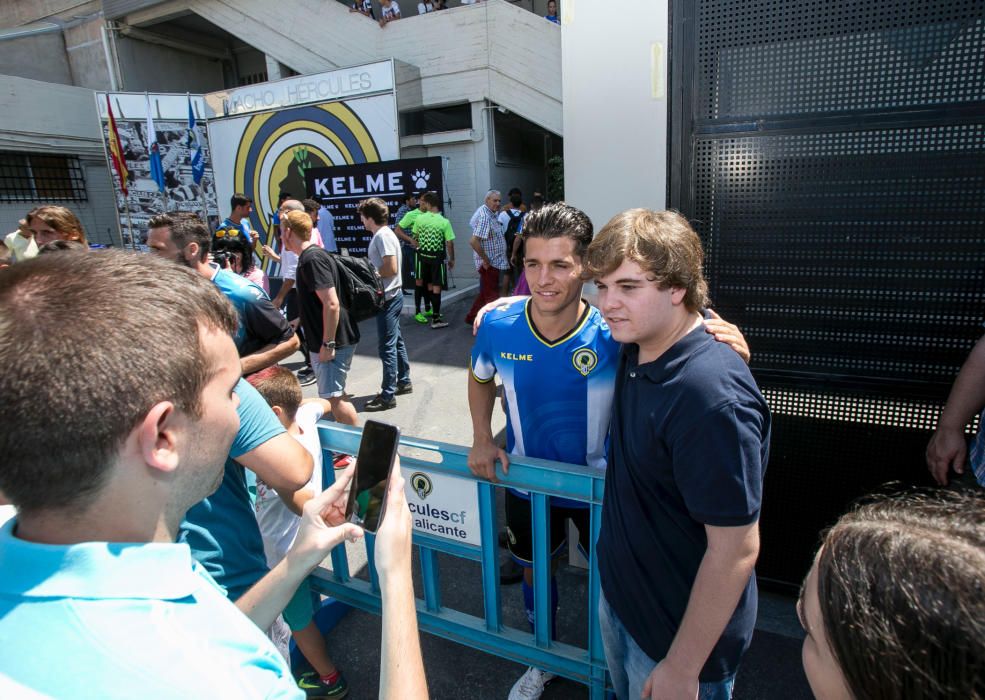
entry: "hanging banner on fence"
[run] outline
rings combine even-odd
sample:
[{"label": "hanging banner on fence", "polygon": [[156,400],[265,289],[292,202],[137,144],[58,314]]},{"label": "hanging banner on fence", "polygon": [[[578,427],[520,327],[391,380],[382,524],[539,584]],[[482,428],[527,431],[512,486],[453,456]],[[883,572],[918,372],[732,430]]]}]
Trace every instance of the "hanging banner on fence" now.
[{"label": "hanging banner on fence", "polygon": [[243,193],[255,202],[250,224],[270,245],[274,246],[273,221],[279,193],[288,193],[298,200],[306,197],[306,175],[308,171],[344,164],[374,162],[396,158],[399,154],[395,97],[391,93],[349,100],[308,105],[249,115],[210,119],[208,127],[219,202],[227,203],[234,193]]},{"label": "hanging banner on fence", "polygon": [[[146,235],[148,219],[159,213],[180,211],[194,213],[201,217],[206,213],[213,227],[219,222],[219,216],[214,179],[210,166],[210,143],[199,128],[199,144],[205,165],[200,182],[196,183],[191,163],[194,150],[188,139],[188,113],[190,99],[186,96],[109,93],[119,137],[119,146],[127,171],[128,181],[125,187],[121,186],[117,169],[110,167],[121,231],[125,245],[129,245],[130,224],[137,243],[141,243]],[[147,102],[151,104],[154,128],[164,175],[164,192],[160,190],[151,173],[151,158],[147,129]],[[97,106],[102,122],[103,140],[110,152],[109,124],[105,93],[97,93]],[[180,119],[174,117],[176,104],[182,110]]]},{"label": "hanging banner on fence", "polygon": [[445,538],[458,542],[477,546],[481,544],[478,501],[477,482],[470,480],[408,468],[402,468],[405,484],[405,493],[412,518],[414,529],[423,534]]},{"label": "hanging banner on fence", "polygon": [[441,157],[428,157],[310,169],[305,172],[305,185],[308,196],[322,203],[333,214],[336,243],[340,249],[346,248],[350,254],[361,256],[366,254],[371,235],[363,226],[357,209],[360,200],[376,196],[387,202],[391,213],[390,226],[395,224],[391,217],[403,203],[404,192],[433,191],[443,193]]}]

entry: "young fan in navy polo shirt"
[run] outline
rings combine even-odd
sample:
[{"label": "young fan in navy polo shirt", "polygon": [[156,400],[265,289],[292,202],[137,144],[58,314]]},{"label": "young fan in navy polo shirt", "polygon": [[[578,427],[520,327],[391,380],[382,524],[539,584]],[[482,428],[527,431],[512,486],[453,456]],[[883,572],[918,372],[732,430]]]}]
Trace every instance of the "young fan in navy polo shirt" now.
[{"label": "young fan in navy polo shirt", "polygon": [[600,231],[587,252],[587,266],[599,287],[599,305],[615,339],[625,344],[618,370],[598,555],[602,589],[600,614],[605,652],[617,695],[621,698],[729,698],[739,662],[751,639],[758,605],[754,569],[759,548],[758,521],[770,433],[770,412],[749,371],[738,355],[704,331],[702,317],[707,301],[707,285],[702,276],[702,248],[697,236],[680,214],[636,209],[617,215]]}]

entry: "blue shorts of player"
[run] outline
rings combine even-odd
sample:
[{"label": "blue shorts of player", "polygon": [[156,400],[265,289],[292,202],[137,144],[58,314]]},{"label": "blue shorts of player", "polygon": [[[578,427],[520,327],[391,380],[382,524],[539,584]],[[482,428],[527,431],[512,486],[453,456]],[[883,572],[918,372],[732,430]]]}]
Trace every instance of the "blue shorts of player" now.
[{"label": "blue shorts of player", "polygon": [[[600,591],[599,616],[601,631],[607,664],[617,698],[639,698],[647,678],[658,663],[649,657],[636,643],[611,608]],[[698,700],[727,700],[731,699],[735,676],[720,681],[699,683]]]},{"label": "blue shorts of player", "polygon": [[311,352],[309,355],[313,369],[317,378],[318,391],[320,398],[327,399],[340,397],[345,394],[345,386],[353,355],[355,351],[355,345],[341,347],[336,349],[334,359],[329,362],[320,362],[318,352]]}]

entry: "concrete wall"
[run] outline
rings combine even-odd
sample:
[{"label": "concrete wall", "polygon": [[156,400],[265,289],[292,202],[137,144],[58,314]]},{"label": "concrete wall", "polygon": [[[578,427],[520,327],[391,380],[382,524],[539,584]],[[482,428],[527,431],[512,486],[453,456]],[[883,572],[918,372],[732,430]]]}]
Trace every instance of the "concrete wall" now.
[{"label": "concrete wall", "polygon": [[[93,93],[87,89],[41,82],[10,76],[0,76],[0,151],[39,153],[56,153],[78,157],[84,171],[88,202],[48,202],[67,206],[79,216],[92,242],[120,244],[110,176],[106,165]],[[43,202],[2,202],[0,206],[0,227],[4,233],[16,229],[16,223],[32,207]],[[25,117],[25,107],[30,109],[29,119]]]},{"label": "concrete wall", "polygon": [[[654,45],[667,54],[669,9],[667,0],[641,3],[618,0],[603,3],[586,0],[567,0],[562,9],[562,48],[565,180],[566,200],[588,213],[597,229],[616,213],[631,207],[665,208],[667,176],[668,61],[660,61],[655,75],[653,68]],[[598,37],[615,36],[619,40],[605,41],[601,51]]]},{"label": "concrete wall", "polygon": [[52,17],[58,17],[64,20],[69,20],[73,17],[84,16],[101,11],[101,0],[0,0],[0,7],[2,11],[0,15],[0,27],[14,27]]},{"label": "concrete wall", "polygon": [[224,89],[222,62],[218,60],[131,38],[118,36],[116,42],[122,73],[122,81],[124,91],[149,92],[205,93]]},{"label": "concrete wall", "polygon": [[68,85],[72,84],[72,75],[65,49],[64,39],[61,31],[29,36],[0,42],[0,74]]},{"label": "concrete wall", "polygon": [[111,90],[110,66],[107,60],[107,47],[108,41],[104,43],[102,30],[103,24],[99,17],[83,24],[66,29],[64,33],[65,47],[72,73],[74,85],[95,90]]},{"label": "concrete wall", "polygon": [[[418,102],[400,104],[401,110],[488,99],[553,132],[561,134],[561,31],[557,26],[503,0],[489,0],[474,6],[464,6],[422,16],[409,16],[382,29],[377,24],[337,3],[317,0],[279,0],[279,12],[272,14],[266,0],[189,0],[188,8],[219,27],[236,27],[236,36],[303,75],[392,57],[420,68],[421,83],[408,89]],[[150,15],[142,14],[133,20],[151,21]]]}]

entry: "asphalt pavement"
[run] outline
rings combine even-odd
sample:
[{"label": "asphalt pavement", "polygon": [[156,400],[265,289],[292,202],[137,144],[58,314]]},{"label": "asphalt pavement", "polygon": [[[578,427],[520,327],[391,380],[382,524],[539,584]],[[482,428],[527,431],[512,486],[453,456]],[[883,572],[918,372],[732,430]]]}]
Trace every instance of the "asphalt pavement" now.
[{"label": "asphalt pavement", "polygon": [[[442,309],[450,326],[434,330],[405,315],[400,323],[409,354],[414,392],[397,398],[396,408],[376,413],[363,412],[363,405],[379,392],[381,373],[374,321],[360,323],[361,337],[346,385],[362,420],[372,417],[401,426],[402,434],[464,445],[471,444],[471,426],[466,396],[468,359],[472,340],[471,329],[462,321],[475,292],[463,287],[448,294]],[[812,697],[801,668],[800,651],[803,635],[796,620],[793,597],[762,592],[756,633],[737,677],[734,697],[738,700],[796,700]],[[526,670],[522,666],[428,634],[422,634],[422,646],[431,697],[435,699],[468,698],[506,698],[513,683]],[[331,654],[350,682],[350,699],[363,700],[378,696],[380,621],[376,615],[353,609],[326,638]],[[563,564],[558,573],[561,601],[558,619],[558,638],[585,647],[588,575],[584,568]],[[443,606],[477,616],[483,614],[479,564],[443,554],[439,555]],[[502,587],[503,616],[505,625],[522,629],[527,626],[519,584]],[[548,685],[543,700],[589,697],[585,686],[561,678]],[[361,544],[349,545],[350,570],[365,579],[365,554]],[[493,421],[494,432],[503,433],[506,417],[497,409]],[[295,355],[286,364],[293,369],[301,367],[301,355]],[[315,385],[305,387],[305,396],[317,396]],[[413,297],[405,297],[405,306],[413,305]],[[415,559],[415,577],[419,579],[419,568]],[[423,596],[417,579],[418,597]]]}]

